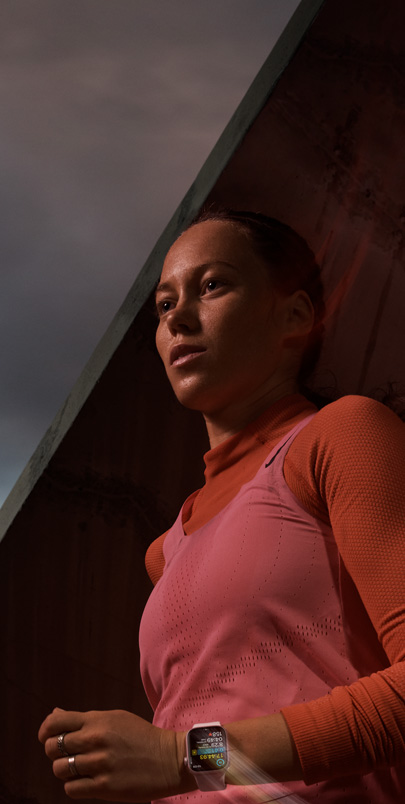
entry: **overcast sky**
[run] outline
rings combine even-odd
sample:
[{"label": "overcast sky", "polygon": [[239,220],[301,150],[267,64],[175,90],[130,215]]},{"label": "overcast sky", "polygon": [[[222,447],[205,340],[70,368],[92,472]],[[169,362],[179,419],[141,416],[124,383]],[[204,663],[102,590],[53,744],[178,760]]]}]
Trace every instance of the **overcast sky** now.
[{"label": "overcast sky", "polygon": [[127,293],[152,248],[298,4],[298,0],[4,0],[0,12],[0,202],[1,206],[0,383],[0,505],[11,489]]}]

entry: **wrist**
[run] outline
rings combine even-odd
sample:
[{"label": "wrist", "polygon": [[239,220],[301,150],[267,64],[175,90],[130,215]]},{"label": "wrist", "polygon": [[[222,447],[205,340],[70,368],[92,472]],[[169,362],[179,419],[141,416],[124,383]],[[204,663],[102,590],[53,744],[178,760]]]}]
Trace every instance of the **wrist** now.
[{"label": "wrist", "polygon": [[160,752],[163,771],[165,777],[167,790],[166,795],[176,795],[191,791],[196,789],[196,784],[193,778],[189,773],[184,763],[184,759],[186,751],[186,732],[180,732],[163,729],[160,729]]},{"label": "wrist", "polygon": [[[245,758],[248,764],[259,769],[273,779],[281,782],[299,780],[303,778],[303,774],[297,750],[292,736],[285,719],[281,713],[274,714],[225,724],[233,750],[241,757]],[[232,767],[232,757],[231,766],[228,773],[228,781],[231,781]]]}]

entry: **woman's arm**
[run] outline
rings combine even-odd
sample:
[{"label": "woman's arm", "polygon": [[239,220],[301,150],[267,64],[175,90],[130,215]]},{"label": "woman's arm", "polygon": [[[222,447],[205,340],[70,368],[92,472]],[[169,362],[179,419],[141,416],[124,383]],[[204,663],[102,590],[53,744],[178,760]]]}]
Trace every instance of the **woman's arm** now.
[{"label": "woman's arm", "polygon": [[392,666],[346,687],[339,687],[320,700],[282,709],[300,756],[305,781],[309,783],[337,775],[343,767],[348,772],[366,773],[373,768],[404,762],[405,752],[405,543],[405,427],[396,415],[379,403],[362,397],[345,397],[323,409],[296,438],[286,458],[284,470],[289,487],[311,513],[322,518],[329,517],[345,570],[351,577],[366,609],[379,640]]}]

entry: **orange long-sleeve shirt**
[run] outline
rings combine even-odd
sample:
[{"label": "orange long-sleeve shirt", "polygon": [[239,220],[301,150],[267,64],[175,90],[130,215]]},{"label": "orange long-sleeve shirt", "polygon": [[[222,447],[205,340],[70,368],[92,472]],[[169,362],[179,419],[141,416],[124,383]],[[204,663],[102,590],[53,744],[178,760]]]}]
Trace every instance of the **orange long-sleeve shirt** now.
[{"label": "orange long-sleeve shirt", "polygon": [[[290,489],[310,514],[330,524],[345,566],[356,586],[391,665],[382,671],[348,686],[336,688],[324,698],[282,709],[299,753],[305,781],[309,783],[343,774],[364,772],[388,764],[396,764],[405,760],[405,537],[405,428],[396,415],[372,399],[345,397],[325,407],[310,421],[293,441],[284,462],[284,475]],[[301,395],[293,395],[278,402],[257,420],[206,454],[205,486],[190,497],[184,508],[184,530],[191,534],[216,515],[254,475],[273,447],[314,408]],[[163,535],[149,547],[146,564],[151,578],[156,583],[164,568]]]}]

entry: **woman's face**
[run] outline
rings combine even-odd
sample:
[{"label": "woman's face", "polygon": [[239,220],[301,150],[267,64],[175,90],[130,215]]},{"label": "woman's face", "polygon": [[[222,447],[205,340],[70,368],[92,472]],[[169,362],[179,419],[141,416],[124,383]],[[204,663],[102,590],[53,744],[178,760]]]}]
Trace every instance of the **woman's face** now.
[{"label": "woman's face", "polygon": [[186,406],[209,415],[219,412],[236,403],[242,405],[267,394],[284,379],[285,298],[273,289],[266,265],[255,253],[247,237],[232,224],[225,221],[206,221],[195,225],[178,239],[167,254],[156,294],[156,301],[159,318],[156,343],[170,382],[179,401]]}]

